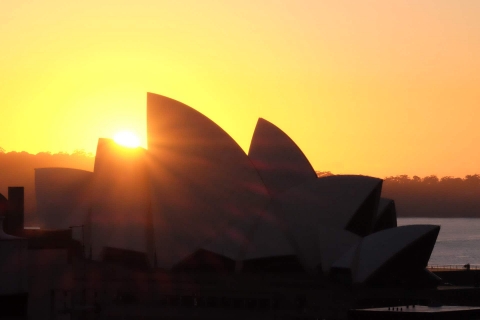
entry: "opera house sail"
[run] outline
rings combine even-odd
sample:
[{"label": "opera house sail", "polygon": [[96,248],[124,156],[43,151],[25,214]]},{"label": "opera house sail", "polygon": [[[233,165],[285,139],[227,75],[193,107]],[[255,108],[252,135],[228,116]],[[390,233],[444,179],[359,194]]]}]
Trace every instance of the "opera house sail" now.
[{"label": "opera house sail", "polygon": [[37,214],[41,217],[40,226],[47,229],[59,229],[75,225],[81,225],[85,221],[90,204],[90,199],[89,190],[91,183],[93,173],[88,171],[68,168],[40,168],[35,170],[35,185],[37,204]]},{"label": "opera house sail", "polygon": [[[239,232],[245,232],[258,215],[262,214],[268,204],[268,194],[257,172],[248,157],[233,139],[221,128],[199,112],[177,101],[154,94],[148,94],[147,99],[148,167],[151,182],[152,200],[152,209],[156,251],[160,267],[170,268],[199,248],[205,243],[216,237],[229,226],[240,228]],[[242,239],[235,239],[238,246],[243,246]]]},{"label": "opera house sail", "polygon": [[44,168],[36,170],[36,192],[39,216],[46,228],[66,228],[73,225],[84,225],[87,233],[83,242],[93,260],[122,264],[122,254],[135,256],[139,265],[174,272],[202,271],[236,273],[255,273],[294,272],[345,284],[364,286],[400,286],[407,284],[436,285],[425,269],[438,234],[439,226],[397,226],[394,200],[381,198],[382,179],[357,175],[336,175],[318,178],[312,166],[298,145],[282,130],[266,120],[258,119],[248,154],[220,127],[198,111],[178,101],[152,93],[147,93],[147,127],[148,149],[121,147],[109,139],[99,138],[93,173],[72,169]]}]

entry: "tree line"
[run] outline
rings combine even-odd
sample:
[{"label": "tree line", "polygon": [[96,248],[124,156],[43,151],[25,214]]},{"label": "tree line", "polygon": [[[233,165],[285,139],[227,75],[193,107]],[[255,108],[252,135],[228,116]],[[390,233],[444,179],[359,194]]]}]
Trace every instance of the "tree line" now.
[{"label": "tree line", "polygon": [[[424,177],[403,175],[386,177],[383,182],[382,197],[394,199],[397,207],[397,213],[399,217],[480,217],[480,174],[473,174],[461,178],[449,176],[439,178],[434,175]],[[34,169],[48,167],[65,167],[93,171],[94,157],[91,153],[87,153],[83,150],[76,150],[71,154],[62,152],[58,153],[41,152],[36,154],[32,154],[25,152],[6,152],[0,146],[0,193],[7,197],[8,193],[8,186],[25,186],[25,219],[27,224],[35,224],[35,209]],[[329,171],[316,171],[319,177],[334,175]]]},{"label": "tree line", "polygon": [[382,196],[394,199],[396,204],[398,215],[402,217],[480,217],[480,175],[475,174],[471,175],[467,175],[463,178],[448,176],[438,178],[435,174],[421,178],[417,176],[410,177],[405,175],[386,177],[383,184]]}]

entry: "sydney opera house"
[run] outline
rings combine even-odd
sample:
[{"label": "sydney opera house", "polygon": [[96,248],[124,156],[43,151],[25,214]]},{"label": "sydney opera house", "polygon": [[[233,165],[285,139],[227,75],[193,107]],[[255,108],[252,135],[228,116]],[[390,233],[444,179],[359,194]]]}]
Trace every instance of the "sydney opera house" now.
[{"label": "sydney opera house", "polygon": [[[357,175],[337,175],[318,177],[305,155],[289,136],[267,120],[259,119],[253,134],[248,154],[221,128],[202,114],[186,105],[163,96],[149,93],[147,97],[147,125],[148,149],[123,147],[109,139],[99,138],[93,172],[66,168],[39,168],[35,170],[37,213],[42,230],[67,230],[81,249],[80,262],[70,268],[78,281],[76,285],[68,282],[61,272],[45,271],[60,279],[43,282],[45,272],[38,271],[38,289],[30,289],[31,298],[38,291],[38,309],[56,305],[73,308],[75,286],[83,287],[83,302],[91,290],[95,300],[102,293],[107,296],[109,291],[131,290],[155,297],[166,296],[174,304],[176,293],[188,301],[206,296],[215,304],[234,305],[242,293],[244,298],[259,297],[257,306],[268,305],[290,295],[297,301],[318,301],[324,308],[331,308],[337,300],[328,288],[435,288],[442,280],[425,269],[441,227],[432,225],[415,225],[398,227],[394,201],[381,197],[382,179]],[[122,288],[118,287],[114,267],[145,272],[144,282]],[[42,289],[51,286],[51,302],[42,302],[45,295]],[[321,300],[316,295],[319,288],[328,289]],[[1,239],[10,239],[8,235],[0,233]],[[53,246],[57,246],[63,241],[53,240]],[[69,252],[67,261],[73,261]]]},{"label": "sydney opera house", "polygon": [[382,179],[356,175],[337,175],[319,178],[300,148],[280,129],[266,120],[258,119],[248,154],[221,128],[205,116],[186,105],[163,96],[149,93],[147,97],[147,117],[148,149],[121,147],[109,139],[99,139],[93,172],[63,168],[36,168],[35,179],[38,214],[43,222],[42,228],[63,229],[76,225],[86,226],[81,240],[85,246],[85,254],[95,261],[122,260],[121,255],[131,255],[137,264],[167,270],[213,271],[239,273],[297,272],[328,277],[334,281],[369,286],[399,286],[407,284],[435,284],[436,278],[425,269],[439,231],[439,226],[421,225],[397,227],[394,201],[381,198]]}]

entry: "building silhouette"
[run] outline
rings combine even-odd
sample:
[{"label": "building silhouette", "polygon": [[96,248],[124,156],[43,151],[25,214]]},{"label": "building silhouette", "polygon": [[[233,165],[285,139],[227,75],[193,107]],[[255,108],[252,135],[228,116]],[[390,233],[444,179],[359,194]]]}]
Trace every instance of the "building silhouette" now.
[{"label": "building silhouette", "polygon": [[[258,119],[248,154],[221,128],[202,114],[186,105],[163,96],[147,93],[147,119],[148,149],[121,147],[109,139],[99,138],[93,172],[63,168],[40,168],[35,170],[37,213],[43,230],[52,229],[68,230],[71,238],[57,257],[65,257],[65,266],[59,268],[58,274],[64,273],[63,280],[51,280],[51,285],[39,284],[30,287],[32,297],[49,287],[57,304],[49,309],[40,303],[30,308],[30,313],[47,314],[62,304],[72,313],[74,302],[88,304],[89,291],[91,303],[103,304],[100,292],[128,292],[138,300],[161,299],[164,303],[173,305],[207,303],[210,296],[212,305],[252,304],[257,307],[278,308],[281,303],[305,305],[319,295],[311,293],[316,288],[384,287],[393,288],[434,287],[442,281],[426,269],[440,227],[430,225],[397,227],[394,200],[381,198],[382,179],[357,175],[345,175],[318,177],[300,148],[280,129],[266,120]],[[13,225],[19,224],[20,206],[12,204],[6,216],[12,217]],[[31,247],[41,242],[42,236],[35,237],[24,231]],[[139,271],[149,275],[133,285],[130,281]],[[128,279],[121,288],[113,279],[114,275]],[[42,255],[55,245],[44,241]]]}]

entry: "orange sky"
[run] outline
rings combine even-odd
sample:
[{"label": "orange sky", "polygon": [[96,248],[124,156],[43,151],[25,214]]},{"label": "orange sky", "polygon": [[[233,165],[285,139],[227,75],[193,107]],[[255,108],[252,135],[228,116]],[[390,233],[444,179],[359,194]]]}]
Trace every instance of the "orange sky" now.
[{"label": "orange sky", "polygon": [[263,117],[279,126],[297,142],[317,170],[329,170],[336,173],[356,173],[382,177],[400,174],[425,176],[431,174],[461,176],[480,172],[480,68],[480,0],[345,1],[215,0],[167,1],[32,0],[32,1],[0,1],[0,103],[2,114],[0,146],[8,151],[53,152],[81,149],[94,153],[98,137],[112,137],[119,130],[137,131],[145,142],[146,91],[168,96],[192,106],[218,123],[247,151],[257,117]]}]

